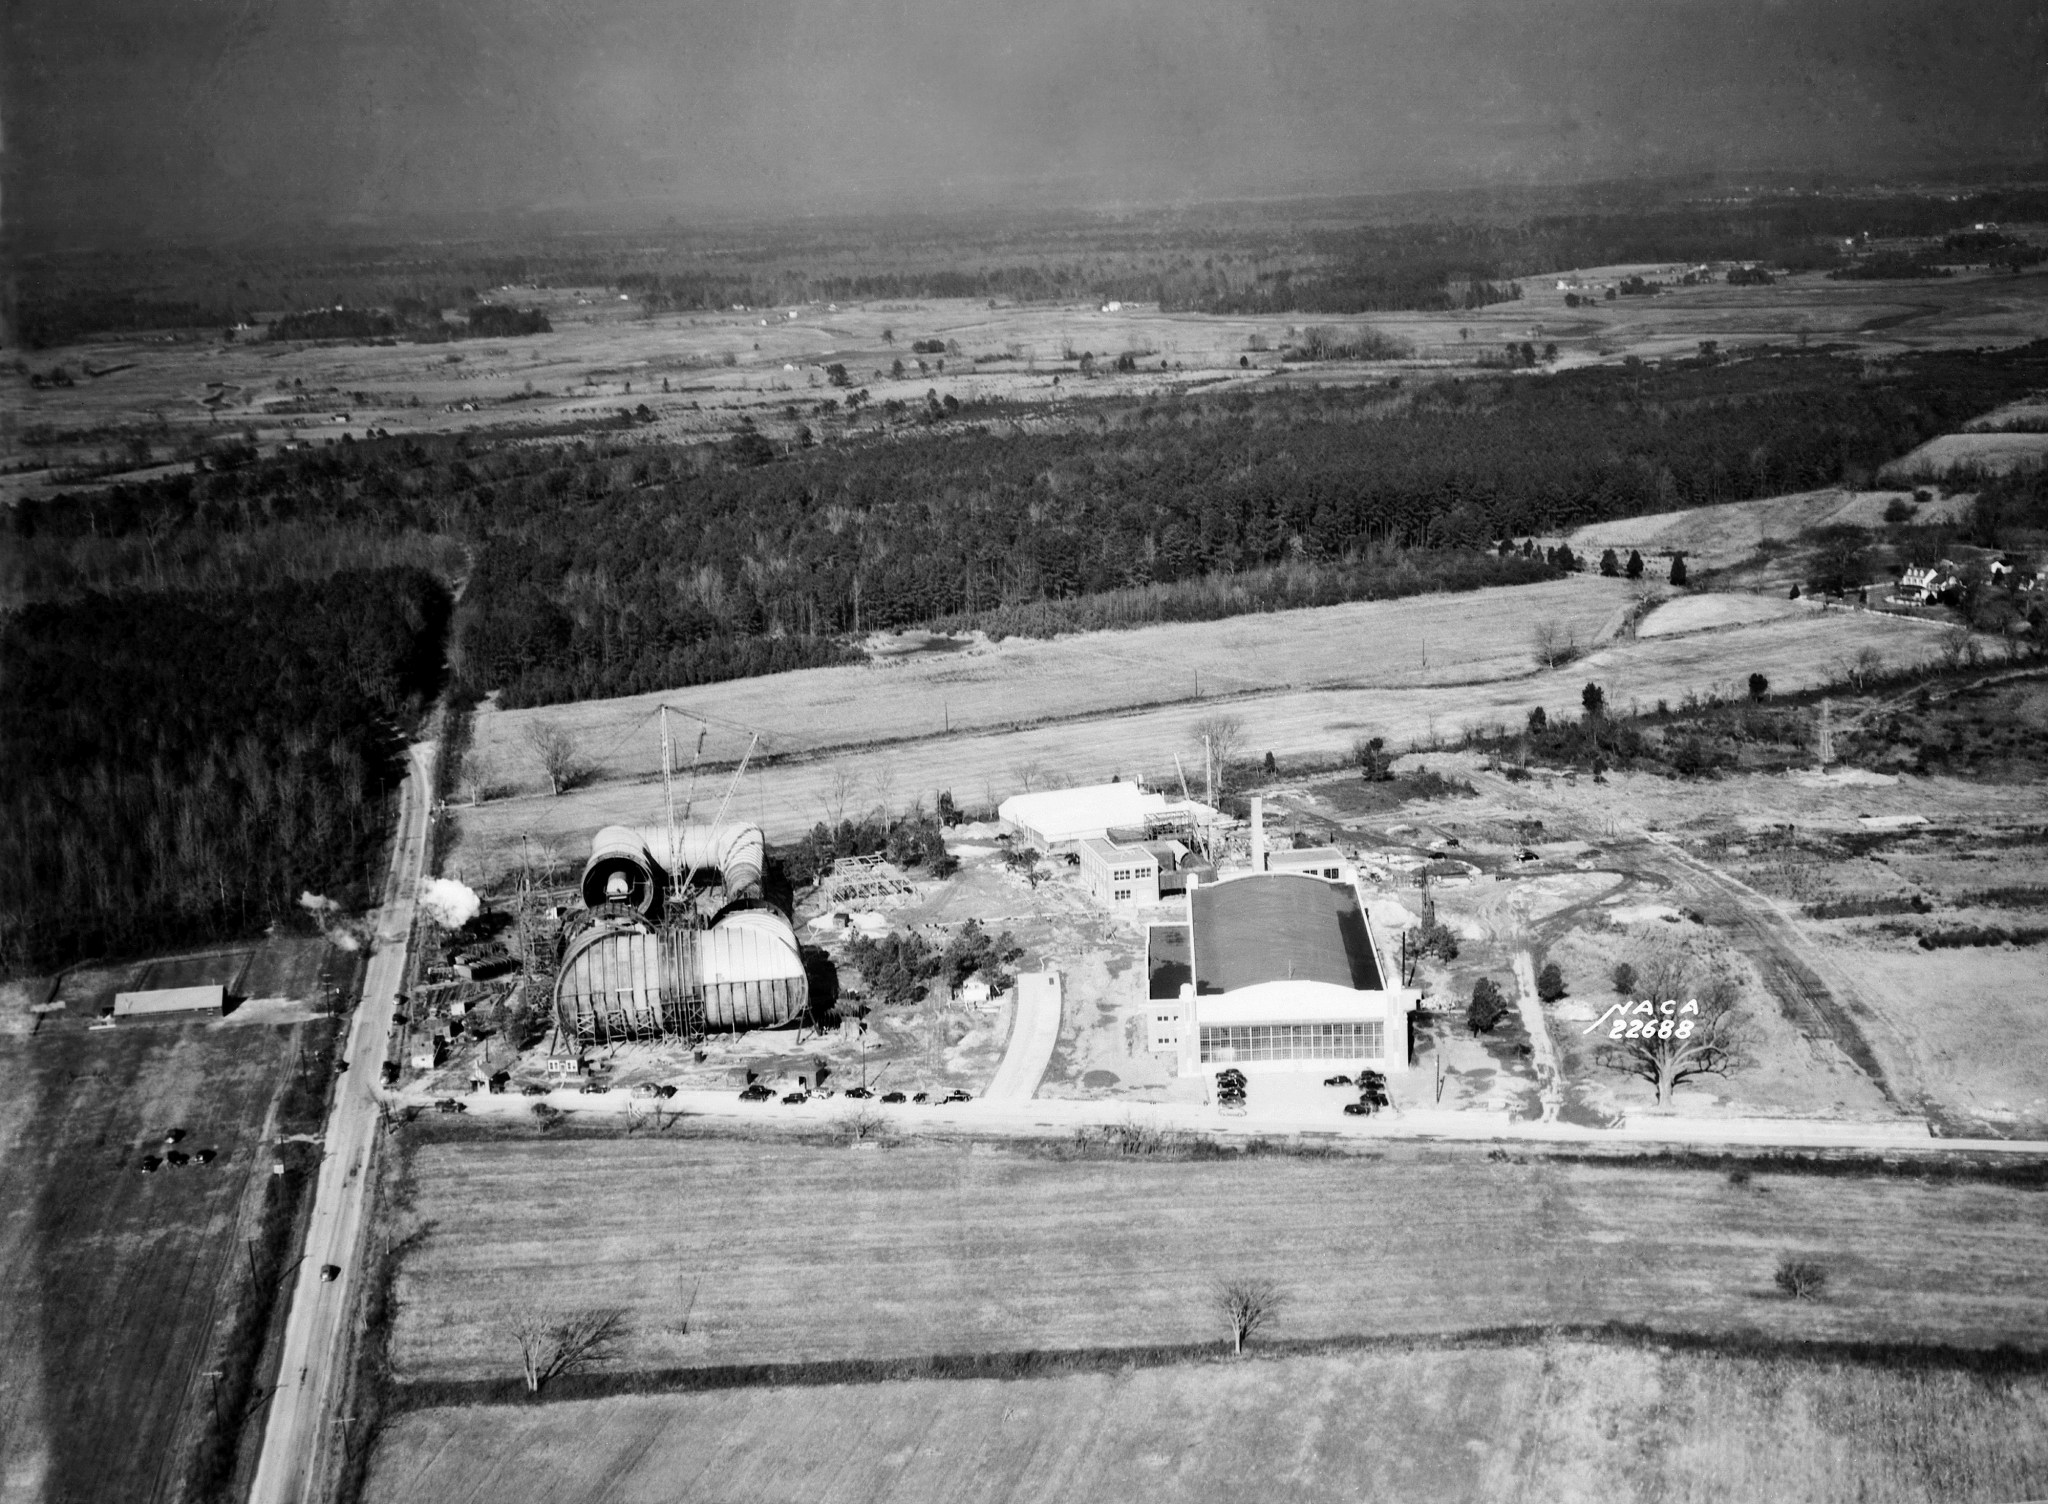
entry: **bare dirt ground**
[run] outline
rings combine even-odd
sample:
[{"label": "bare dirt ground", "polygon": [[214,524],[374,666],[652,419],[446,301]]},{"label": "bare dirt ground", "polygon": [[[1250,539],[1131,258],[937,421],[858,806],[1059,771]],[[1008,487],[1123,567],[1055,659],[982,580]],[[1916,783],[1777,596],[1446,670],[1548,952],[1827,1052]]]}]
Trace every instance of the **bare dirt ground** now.
[{"label": "bare dirt ground", "polygon": [[[783,409],[834,395],[824,368],[837,362],[876,400],[922,401],[927,393],[1051,405],[1085,394],[1224,390],[1238,383],[1365,380],[1468,368],[1506,342],[1557,343],[1560,366],[1635,356],[1691,355],[1705,338],[1729,348],[1796,337],[1850,343],[1869,352],[2022,342],[2048,332],[2048,274],[1976,275],[1904,286],[1792,276],[1767,289],[1709,285],[1567,309],[1557,273],[1522,279],[1523,300],[1476,311],[1337,319],[1204,317],[1131,304],[1113,315],[1089,306],[999,305],[963,300],[651,316],[599,288],[496,289],[493,301],[548,311],[554,333],[512,340],[381,346],[109,338],[36,354],[35,369],[65,365],[79,385],[32,391],[24,374],[5,374],[22,425],[114,435],[161,421],[186,434],[255,432],[261,448],[330,442],[370,432],[465,432],[600,420],[645,403],[654,420],[635,431],[656,442],[729,437],[747,415],[776,437],[795,431]],[[1282,368],[1278,355],[1251,350],[1254,334],[1276,347],[1305,323],[1377,327],[1414,347],[1409,361]],[[48,469],[16,469],[26,457],[18,445],[1,455],[0,500],[58,490]],[[1141,353],[1137,372],[1084,378],[1062,357],[1066,352]],[[908,343],[936,337],[956,344],[944,368],[919,371]],[[109,439],[90,437],[49,451],[57,464],[93,460]],[[1665,272],[1666,267],[1575,268],[1594,279]],[[888,374],[902,357],[906,376]]]},{"label": "bare dirt ground", "polygon": [[[857,730],[845,752],[749,770],[732,803],[734,813],[758,821],[773,839],[791,839],[834,812],[883,805],[900,810],[921,797],[929,809],[942,789],[964,803],[994,802],[1025,787],[1142,774],[1168,787],[1177,786],[1172,757],[1199,753],[1198,721],[1223,713],[1243,722],[1245,752],[1289,758],[1342,756],[1358,735],[1382,735],[1396,748],[1456,737],[1464,727],[1519,726],[1533,705],[1576,715],[1584,683],[1598,681],[1613,707],[1682,701],[1687,694],[1734,693],[1750,672],[1763,672],[1782,692],[1832,680],[1866,648],[1888,663],[1915,663],[1933,656],[1936,630],[1925,624],[1872,612],[1832,610],[1823,614],[1609,644],[1571,665],[1488,682],[1430,687],[1287,689],[1070,720],[1014,732],[963,732],[865,748]],[[491,881],[517,863],[522,839],[542,843],[580,864],[588,836],[604,824],[645,824],[656,818],[661,798],[657,781],[600,783],[559,798],[522,796],[452,809],[458,834],[448,868],[471,883]],[[893,669],[824,670],[835,703],[851,694],[842,684],[886,685]],[[1503,668],[1528,647],[1527,615],[1490,644],[1485,655]],[[792,688],[777,725],[832,725],[830,711],[812,709]],[[1321,613],[1302,612],[1267,618],[1304,637],[1314,635]],[[1450,603],[1387,602],[1379,620],[1398,620],[1410,610],[1429,617]],[[745,693],[773,695],[800,675],[752,681]],[[722,797],[726,778],[705,776],[700,800]],[[1269,666],[1249,661],[1242,670],[1283,672],[1283,652]],[[1145,692],[1148,676],[1133,672],[1131,693]],[[901,718],[915,730],[926,718],[912,710]],[[873,695],[871,708],[895,709],[895,702]]]},{"label": "bare dirt ground", "polygon": [[[1205,1292],[1214,1278],[1261,1273],[1290,1285],[1289,1336],[1426,1333],[1505,1323],[1649,1321],[1674,1330],[2032,1345],[2048,1334],[2047,1236],[2029,1190],[1927,1182],[1906,1193],[1884,1180],[1759,1174],[1747,1185],[1707,1171],[1488,1162],[1476,1151],[1388,1148],[1385,1160],[1257,1158],[1221,1162],[1063,1161],[973,1145],[918,1145],[872,1151],[700,1137],[538,1137],[464,1128],[462,1140],[419,1145],[412,1214],[428,1232],[399,1272],[392,1354],[399,1379],[516,1380],[518,1359],[505,1328],[520,1311],[623,1307],[631,1328],[621,1363],[632,1368],[1210,1341],[1216,1330]],[[1825,1304],[1772,1301],[1771,1270],[1787,1249],[1822,1258],[1836,1273]]]},{"label": "bare dirt ground", "polygon": [[591,1498],[646,1504],[683,1497],[740,1501],[1026,1501],[1077,1497],[1173,1501],[1273,1497],[1319,1501],[1504,1499],[1606,1504],[1656,1497],[1678,1504],[1817,1504],[1852,1497],[1878,1504],[1939,1499],[1969,1504],[2036,1496],[2048,1487],[2048,1393],[2037,1379],[1997,1385],[1959,1374],[1629,1350],[1558,1340],[1515,1349],[1391,1350],[1331,1356],[1270,1357],[1011,1382],[976,1380],[737,1390],[561,1403],[512,1411],[488,1407],[432,1410],[403,1417],[380,1443],[365,1496],[375,1504],[479,1504],[515,1496],[531,1504],[567,1504]]},{"label": "bare dirt ground", "polygon": [[[1317,788],[1282,804],[1335,819],[1345,839],[1369,843],[1368,857],[1421,852],[1458,838],[1457,857],[1502,873],[1464,886],[1437,884],[1439,911],[1467,937],[1458,966],[1431,969],[1432,986],[1459,1011],[1478,974],[1504,979],[1508,949],[1532,935],[1563,968],[1568,995],[1548,1012],[1579,1102],[1592,1116],[1649,1109],[1647,1088],[1599,1067],[1585,1031],[1612,1001],[1611,966],[1688,939],[1719,947],[1741,976],[1754,1038],[1745,1069],[1680,1089],[1683,1112],[1885,1119],[1927,1113],[1946,1131],[2022,1137],[2048,1133],[2048,1023],[2031,1004],[2039,944],[1981,944],[1928,952],[1914,937],[1968,927],[2048,928],[2048,853],[2040,782],[1881,775],[1827,781],[1808,774],[1742,774],[1689,782],[1633,773],[1512,783],[1470,754],[1427,758],[1434,770],[1473,783],[1479,797],[1412,805],[1397,815],[1350,819]],[[1529,884],[1550,885],[1545,870],[1566,861],[1626,875],[1627,885],[1569,909],[1551,895],[1504,915]],[[1812,905],[1886,899],[1896,908],[1872,917],[1813,917]],[[1470,1069],[1481,1046],[1453,1031],[1453,1054]],[[1506,1049],[1487,1045],[1504,1081],[1519,1068]],[[1532,848],[1545,860],[1523,867],[1513,857]]]}]

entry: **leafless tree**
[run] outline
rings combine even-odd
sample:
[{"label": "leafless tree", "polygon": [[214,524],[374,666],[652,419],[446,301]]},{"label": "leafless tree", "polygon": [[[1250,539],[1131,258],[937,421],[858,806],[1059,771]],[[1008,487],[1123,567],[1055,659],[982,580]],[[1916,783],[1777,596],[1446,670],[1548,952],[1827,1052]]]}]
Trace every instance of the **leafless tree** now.
[{"label": "leafless tree", "polygon": [[1205,747],[1214,770],[1216,791],[1219,795],[1227,790],[1227,767],[1241,746],[1244,738],[1244,725],[1236,715],[1209,715],[1196,722],[1192,729],[1197,748]]},{"label": "leafless tree", "polygon": [[557,796],[575,787],[588,777],[589,770],[583,756],[580,740],[568,727],[553,719],[536,719],[528,724],[525,735],[533,754],[550,783],[552,793]]},{"label": "leafless tree", "polygon": [[544,1311],[525,1312],[511,1323],[510,1332],[520,1350],[523,1375],[528,1393],[537,1393],[553,1378],[615,1360],[626,1333],[625,1312],[618,1307],[563,1315]]},{"label": "leafless tree", "polygon": [[889,1136],[891,1124],[887,1116],[873,1106],[863,1105],[839,1118],[838,1127],[848,1145],[879,1141]]},{"label": "leafless tree", "polygon": [[1033,759],[1012,764],[1009,771],[1013,779],[1020,785],[1022,792],[1029,793],[1033,791],[1034,785],[1045,781],[1045,767],[1040,761]]},{"label": "leafless tree", "polygon": [[835,762],[831,768],[828,788],[825,798],[825,813],[834,831],[844,821],[847,805],[859,781],[858,773],[846,764]]},{"label": "leafless tree", "polygon": [[1556,667],[1563,646],[1564,636],[1562,625],[1555,618],[1538,621],[1531,630],[1531,648],[1536,661],[1545,668]]},{"label": "leafless tree", "polygon": [[1646,1080],[1655,1089],[1658,1106],[1668,1105],[1675,1087],[1700,1076],[1726,1076],[1747,1062],[1745,1018],[1739,1004],[1739,988],[1725,973],[1696,982],[1683,955],[1666,955],[1645,968],[1638,979],[1644,1001],[1619,1005],[1603,1022],[1610,1035],[1597,1054],[1603,1066]]},{"label": "leafless tree", "polygon": [[1273,1281],[1260,1278],[1239,1277],[1218,1282],[1213,1291],[1214,1305],[1224,1317],[1231,1333],[1234,1354],[1241,1354],[1244,1346],[1264,1326],[1275,1318],[1286,1297],[1285,1291]]}]

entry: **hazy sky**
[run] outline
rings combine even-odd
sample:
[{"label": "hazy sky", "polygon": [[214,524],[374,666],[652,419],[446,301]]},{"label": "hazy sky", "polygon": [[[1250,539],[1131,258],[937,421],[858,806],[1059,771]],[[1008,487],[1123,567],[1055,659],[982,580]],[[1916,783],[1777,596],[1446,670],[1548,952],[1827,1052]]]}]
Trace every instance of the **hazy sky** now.
[{"label": "hazy sky", "polygon": [[2048,158],[2048,4],[2040,0],[1404,0],[268,0],[5,0],[3,216],[33,240],[138,232],[232,237],[260,229],[524,208],[671,214],[869,210],[1011,201],[1147,204],[1203,198],[1770,168],[1872,173]]}]

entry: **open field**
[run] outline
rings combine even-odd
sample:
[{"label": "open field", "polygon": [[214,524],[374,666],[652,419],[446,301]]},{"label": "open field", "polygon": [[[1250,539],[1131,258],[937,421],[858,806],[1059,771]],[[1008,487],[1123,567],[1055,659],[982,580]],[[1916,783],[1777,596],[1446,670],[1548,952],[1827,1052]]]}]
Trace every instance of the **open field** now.
[{"label": "open field", "polygon": [[404,1415],[381,1440],[365,1495],[370,1504],[566,1504],[599,1497],[622,1504],[710,1501],[1050,1501],[1068,1499],[1516,1500],[1595,1504],[1654,1498],[1680,1504],[1826,1504],[1851,1498],[1873,1504],[1994,1504],[2048,1491],[2048,1387],[2037,1376],[2003,1384],[1956,1372],[1668,1352],[1558,1340],[1511,1348],[1414,1349],[1205,1363],[1026,1380],[935,1380],[626,1397],[509,1410],[477,1406]]},{"label": "open field", "polygon": [[1875,529],[1883,524],[1885,508],[1896,500],[1910,504],[1915,524],[1957,520],[1966,514],[1970,497],[1944,495],[1914,504],[1912,489],[1860,491],[1831,487],[1818,490],[1591,523],[1572,532],[1566,540],[1575,552],[1597,559],[1603,549],[1613,547],[1625,559],[1629,549],[1641,550],[1647,563],[1655,562],[1649,577],[1662,580],[1669,572],[1663,560],[1676,551],[1685,554],[1690,569],[1728,568],[1744,563],[1769,544],[1792,544],[1808,529],[1851,525]]},{"label": "open field", "polygon": [[[1293,757],[1341,755],[1358,735],[1383,735],[1395,748],[1457,735],[1464,726],[1520,725],[1533,705],[1576,716],[1583,684],[1598,680],[1615,708],[1719,691],[1733,695],[1750,672],[1764,672],[1780,693],[1835,680],[1846,663],[1867,648],[1891,664],[1921,662],[1935,652],[1936,633],[1925,624],[1874,612],[1834,611],[1743,626],[1611,643],[1572,665],[1488,683],[1420,688],[1282,690],[1064,722],[1014,732],[954,733],[750,771],[731,808],[779,839],[792,839],[836,808],[860,809],[881,802],[899,809],[948,789],[964,804],[1004,798],[1027,782],[1105,780],[1114,773],[1171,782],[1174,754],[1200,749],[1195,725],[1206,716],[1226,713],[1243,721],[1245,753]],[[658,781],[590,786],[563,797],[521,796],[453,810],[459,834],[449,870],[486,882],[516,863],[522,839],[531,838],[579,862],[586,837],[604,824],[646,824],[658,811]],[[800,726],[820,720],[804,703],[786,700],[778,724]],[[1526,617],[1489,656],[1528,651]],[[893,668],[818,671],[880,686]],[[915,736],[919,726],[898,700],[877,698],[876,708],[899,714]],[[1254,619],[1259,623],[1300,616],[1296,629],[1311,634],[1320,611]],[[753,681],[748,693],[773,693],[797,675]],[[1402,602],[1371,608],[1398,616],[1415,603]],[[706,778],[710,798],[723,793],[724,778]],[[583,713],[604,714],[599,701]]]},{"label": "open field", "polygon": [[[1258,1159],[1241,1162],[1056,1161],[955,1145],[873,1151],[670,1136],[547,1140],[481,1136],[416,1149],[414,1214],[428,1233],[399,1272],[392,1356],[400,1379],[509,1380],[518,1370],[505,1325],[522,1311],[622,1306],[632,1327],[623,1362],[633,1368],[1197,1342],[1215,1335],[1204,1291],[1216,1277],[1265,1274],[1292,1287],[1287,1335],[1422,1334],[1502,1323],[1645,1321],[1676,1330],[2033,1346],[2048,1340],[2048,1234],[2035,1191],[1763,1174],[1745,1186],[1708,1172],[1489,1163],[1474,1152],[1394,1150],[1389,1159]],[[1790,1250],[1824,1259],[1836,1279],[1825,1304],[1774,1299],[1771,1269]],[[696,1290],[686,1334],[680,1313]]]},{"label": "open field", "polygon": [[[55,1015],[35,1032],[0,1032],[0,1427],[0,1500],[162,1499],[174,1487],[209,1391],[200,1373],[240,1289],[245,1226],[271,1177],[263,1143],[267,1120],[298,1046],[298,1028],[162,1020],[88,1033],[81,1018]],[[186,1129],[185,1150],[218,1149],[215,1163],[141,1176],[137,1166],[173,1126]]]},{"label": "open field", "polygon": [[1887,472],[1907,477],[1944,471],[1952,467],[1972,465],[1988,472],[2003,472],[2023,466],[2037,466],[2048,459],[2048,433],[1974,431],[1937,436],[1887,467]]},{"label": "open field", "polygon": [[[1505,342],[1557,343],[1560,367],[1622,357],[1691,356],[1704,338],[1728,348],[1808,336],[1850,343],[1869,352],[2024,342],[2048,331],[2048,274],[1964,275],[1934,283],[1833,282],[1811,273],[1757,289],[1713,284],[1567,309],[1554,283],[1562,271],[1523,279],[1524,299],[1479,310],[1327,319],[1300,314],[1248,318],[1164,313],[1142,304],[1105,314],[1092,305],[999,305],[964,299],[642,316],[640,307],[593,288],[501,288],[494,301],[546,309],[555,332],[521,339],[387,346],[109,338],[38,353],[36,364],[86,372],[78,386],[31,391],[24,375],[5,375],[23,426],[107,434],[165,423],[182,436],[253,428],[261,446],[330,442],[378,428],[396,434],[600,422],[645,403],[654,417],[641,434],[669,442],[728,437],[750,413],[773,438],[795,431],[781,409],[832,395],[823,367],[839,362],[876,400],[922,401],[927,393],[1052,405],[1085,393],[1161,393],[1277,381],[1351,381],[1470,368]],[[1254,334],[1276,347],[1299,325],[1378,328],[1415,348],[1409,361],[1281,367],[1278,355],[1250,350]],[[1145,352],[1135,373],[1081,378],[1065,352]],[[944,369],[886,374],[913,338],[955,342]],[[47,470],[0,475],[0,499],[55,491]],[[105,436],[50,450],[59,461],[95,458]],[[1663,272],[1659,266],[1578,269],[1594,279]]]},{"label": "open field", "polygon": [[[937,639],[959,647],[881,656],[868,665],[804,670],[653,694],[506,712],[479,707],[472,751],[497,787],[526,793],[546,790],[526,734],[536,720],[564,726],[589,747],[593,772],[606,778],[647,778],[660,772],[659,706],[666,704],[764,731],[760,755],[786,754],[1118,712],[1215,696],[1334,686],[1416,686],[1526,677],[1534,668],[1528,629],[1537,620],[1555,620],[1586,646],[1615,630],[1632,595],[1623,582],[1583,576],[1534,584],[1041,639]],[[703,757],[732,766],[746,749],[746,737],[731,725],[714,725],[704,739]],[[684,767],[694,753],[696,728],[677,720]]]}]

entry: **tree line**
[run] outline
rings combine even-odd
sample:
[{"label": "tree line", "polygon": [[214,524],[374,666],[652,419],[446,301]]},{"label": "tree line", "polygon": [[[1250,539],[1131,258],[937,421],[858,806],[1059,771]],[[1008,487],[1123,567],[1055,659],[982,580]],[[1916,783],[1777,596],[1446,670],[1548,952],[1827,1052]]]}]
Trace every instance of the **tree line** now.
[{"label": "tree line", "polygon": [[244,935],[296,914],[308,891],[353,907],[364,903],[409,728],[438,689],[450,602],[445,585],[416,568],[338,573],[327,580],[265,589],[128,592],[29,605],[0,624],[0,672],[10,704],[0,736],[0,967],[45,969],[78,959]]},{"label": "tree line", "polygon": [[1494,556],[1497,539],[1559,533],[1586,522],[1833,484],[1864,483],[1883,462],[2048,379],[2048,344],[1999,353],[1929,352],[1884,365],[1791,351],[1509,378],[1099,402],[1044,428],[949,419],[881,430],[834,416],[825,443],[739,460],[711,446],[661,448],[623,434],[566,444],[503,444],[457,436],[338,445],[239,467],[17,507],[13,525],[28,551],[76,548],[86,535],[228,535],[310,519],[366,537],[441,534],[461,540],[472,566],[455,628],[459,684],[513,706],[622,694],[843,661],[860,633],[931,623],[1031,632],[1133,624],[1544,577],[1549,561]]}]

